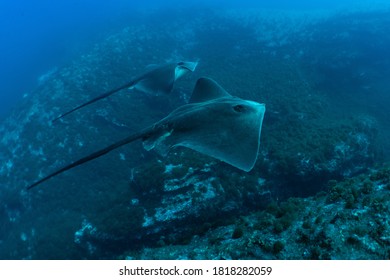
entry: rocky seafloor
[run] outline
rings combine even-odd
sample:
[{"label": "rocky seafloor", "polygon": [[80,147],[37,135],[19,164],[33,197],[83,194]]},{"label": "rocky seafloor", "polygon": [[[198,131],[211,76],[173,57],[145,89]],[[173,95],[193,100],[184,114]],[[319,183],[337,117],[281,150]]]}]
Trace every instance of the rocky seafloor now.
[{"label": "rocky seafloor", "polygon": [[390,192],[390,168],[386,167],[340,181],[329,181],[326,191],[320,192],[315,196],[304,198],[290,198],[281,203],[273,202],[269,204],[265,210],[257,211],[247,215],[243,215],[232,220],[228,224],[211,229],[200,235],[195,235],[179,244],[172,244],[168,237],[164,236],[157,242],[157,246],[144,248],[127,252],[119,257],[127,259],[212,259],[216,260],[247,259],[304,259],[308,260],[329,259],[358,259],[365,260],[390,259],[390,226],[389,222]]},{"label": "rocky seafloor", "polygon": [[[172,14],[156,12],[112,35],[76,60],[41,77],[39,86],[29,93],[9,117],[0,124],[0,202],[0,259],[322,259],[389,259],[389,170],[386,166],[389,147],[388,75],[390,68],[388,52],[390,48],[389,11],[350,12],[333,15],[276,14],[227,12],[200,10],[176,12],[172,22]],[[267,110],[263,125],[259,158],[253,170],[247,173],[211,158],[183,148],[175,149],[165,159],[144,150],[140,143],[134,143],[52,179],[29,192],[25,189],[29,184],[68,163],[124,137],[157,121],[187,101],[197,77],[208,76],[214,79],[233,95],[267,104]],[[149,64],[178,60],[200,60],[196,72],[178,81],[171,96],[148,97],[136,92],[122,92],[68,116],[58,123],[50,123],[53,118],[98,94],[122,84]]]}]

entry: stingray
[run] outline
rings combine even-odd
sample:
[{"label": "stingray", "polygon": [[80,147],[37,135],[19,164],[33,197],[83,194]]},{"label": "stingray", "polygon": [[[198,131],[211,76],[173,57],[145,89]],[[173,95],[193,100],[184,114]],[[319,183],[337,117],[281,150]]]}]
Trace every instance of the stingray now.
[{"label": "stingray", "polygon": [[113,144],[95,152],[68,165],[39,180],[28,187],[30,189],[55,176],[68,170],[104,155],[111,151],[138,139],[142,140],[144,148],[149,151],[153,149],[163,156],[167,155],[170,150],[177,146],[183,146],[220,160],[248,173],[254,166],[257,159],[260,142],[261,129],[266,105],[232,96],[214,81],[208,78],[200,78],[196,84],[191,97],[189,103],[174,110],[166,117],[152,125]]},{"label": "stingray", "polygon": [[62,114],[53,120],[54,122],[73,112],[97,101],[105,98],[123,89],[128,88],[151,94],[169,94],[173,88],[174,82],[188,72],[193,72],[199,62],[182,62],[184,61],[176,63],[169,63],[161,65],[150,65],[146,67],[145,72],[135,77],[129,82],[125,84],[100,95],[78,106],[67,112]]}]

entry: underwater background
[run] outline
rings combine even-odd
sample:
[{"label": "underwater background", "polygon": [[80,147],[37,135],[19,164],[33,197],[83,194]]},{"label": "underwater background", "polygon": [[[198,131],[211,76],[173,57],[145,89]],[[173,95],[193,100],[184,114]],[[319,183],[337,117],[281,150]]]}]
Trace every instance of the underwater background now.
[{"label": "underwater background", "polygon": [[[0,259],[390,259],[390,253],[390,85],[390,5],[383,1],[271,1],[180,1],[79,1],[27,1],[0,2],[1,30],[0,62]],[[154,123],[188,101],[196,80],[204,76],[214,79],[232,95],[266,104],[267,109],[263,123],[259,156],[255,167],[248,173],[212,158],[184,148],[174,149],[164,158],[143,149],[141,142],[134,142],[90,163],[80,166],[27,191],[26,187],[40,178],[73,161],[123,138]],[[124,91],[82,109],[54,124],[50,121],[60,114],[104,92],[127,82],[149,65],[178,61],[200,61],[197,70],[177,81],[170,96],[150,96],[134,91]]]}]

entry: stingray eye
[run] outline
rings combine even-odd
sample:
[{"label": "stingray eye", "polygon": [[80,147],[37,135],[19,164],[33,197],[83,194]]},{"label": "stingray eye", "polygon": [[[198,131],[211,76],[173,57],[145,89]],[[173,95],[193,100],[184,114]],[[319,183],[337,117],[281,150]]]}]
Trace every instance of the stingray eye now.
[{"label": "stingray eye", "polygon": [[243,112],[245,108],[243,105],[235,105],[233,108],[234,111],[237,112]]}]

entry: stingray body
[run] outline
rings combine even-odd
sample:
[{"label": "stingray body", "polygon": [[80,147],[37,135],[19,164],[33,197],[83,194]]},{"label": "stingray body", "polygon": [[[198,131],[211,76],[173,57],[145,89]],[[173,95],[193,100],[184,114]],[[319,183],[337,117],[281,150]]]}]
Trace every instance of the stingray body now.
[{"label": "stingray body", "polygon": [[182,62],[184,61],[176,63],[169,63],[162,65],[150,65],[146,68],[145,72],[135,77],[129,82],[121,86],[100,95],[78,106],[67,112],[62,114],[53,120],[53,122],[58,120],[67,115],[73,112],[97,101],[105,98],[125,88],[133,89],[133,88],[146,93],[153,94],[168,94],[172,91],[175,81],[188,72],[193,72],[199,62]]},{"label": "stingray body", "polygon": [[65,171],[92,160],[133,141],[141,139],[146,150],[154,149],[160,154],[164,156],[173,148],[177,146],[183,146],[220,160],[247,172],[252,169],[257,159],[260,142],[261,129],[266,105],[252,101],[244,100],[230,95],[214,81],[208,78],[200,78],[195,87],[189,104],[183,105],[172,112],[166,117],[147,128],[105,148],[89,155],[45,177],[28,187],[30,189],[47,180]]}]

